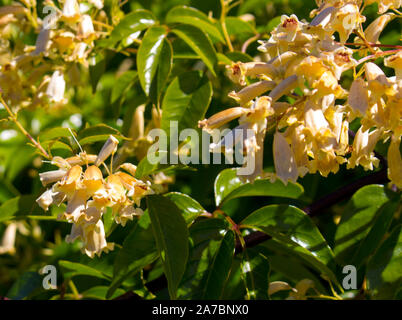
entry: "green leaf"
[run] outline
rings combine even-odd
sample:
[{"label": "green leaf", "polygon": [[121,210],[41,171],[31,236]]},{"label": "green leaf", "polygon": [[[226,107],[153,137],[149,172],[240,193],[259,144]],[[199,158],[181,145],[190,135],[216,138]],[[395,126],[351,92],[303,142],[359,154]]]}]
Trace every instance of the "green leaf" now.
[{"label": "green leaf", "polygon": [[49,141],[41,142],[42,147],[46,150],[57,150],[55,149],[70,151],[68,152],[73,152],[73,149],[67,144],[63,142],[54,140],[55,141]]},{"label": "green leaf", "polygon": [[117,138],[124,138],[118,130],[104,124],[101,124],[90,127],[86,128],[80,131],[78,135],[78,139],[80,144],[83,145],[92,143],[100,141],[106,141],[111,134]]},{"label": "green leaf", "polygon": [[25,217],[34,213],[39,214],[37,215],[43,214],[43,210],[39,207],[35,201],[37,197],[33,195],[23,195],[8,200],[0,206],[0,222],[11,220],[17,218]]},{"label": "green leaf", "polygon": [[354,258],[360,243],[367,235],[375,220],[376,213],[379,208],[389,200],[383,185],[370,185],[362,188],[357,191],[350,200],[345,208],[340,222],[337,228],[335,236],[335,244],[334,251],[337,261],[344,264],[349,264]]},{"label": "green leaf", "polygon": [[243,20],[238,17],[234,17],[230,16],[226,17],[225,21],[227,30],[229,35],[238,38],[243,41],[257,34],[257,32],[253,26],[249,23]]},{"label": "green leaf", "polygon": [[105,72],[106,68],[106,61],[104,56],[102,53],[98,53],[97,55],[90,58],[89,66],[89,70],[90,80],[92,87],[92,93],[95,93],[98,83],[102,76]]},{"label": "green leaf", "polygon": [[[170,166],[158,163],[154,164],[150,162],[149,163],[148,157],[144,157],[139,163],[136,170],[135,177],[140,179],[148,175],[161,171],[168,168]],[[168,152],[166,151],[161,151],[163,150],[159,151],[159,155],[163,156],[163,157],[165,161],[165,157],[168,157]]]},{"label": "green leaf", "polygon": [[158,253],[156,249],[155,240],[152,233],[150,223],[148,209],[135,224],[133,229],[123,242],[123,247],[118,253],[114,262],[113,279],[107,294],[107,298],[110,298],[117,288],[128,278],[141,271],[141,269],[148,265],[157,259]]},{"label": "green leaf", "polygon": [[147,203],[153,231],[160,256],[162,260],[164,270],[168,283],[169,294],[172,299],[176,299],[176,292],[179,284],[183,276],[189,253],[188,242],[188,230],[184,219],[180,211],[174,203],[167,198],[160,195],[152,195],[147,197]]},{"label": "green leaf", "polygon": [[235,238],[233,230],[228,230],[223,238],[219,248],[209,269],[208,274],[204,288],[203,299],[212,300],[218,300],[221,296],[226,282],[229,276],[232,264],[232,262],[235,250]]},{"label": "green leaf", "polygon": [[111,96],[111,102],[112,104],[116,102],[119,98],[131,88],[135,81],[137,77],[137,72],[132,70],[130,70],[125,72],[117,79],[115,84],[112,89]]},{"label": "green leaf", "polygon": [[[103,300],[107,299],[106,296],[108,290],[108,286],[94,286],[85,291],[81,293],[82,297],[88,299],[94,299]],[[126,293],[123,289],[117,289],[115,292],[109,299],[113,299],[118,297]]]},{"label": "green leaf", "polygon": [[171,9],[168,13],[166,17],[166,23],[179,23],[191,25],[200,29],[207,33],[211,38],[215,40],[220,42],[224,42],[224,39],[220,31],[203,12],[191,7],[183,6],[178,6]]},{"label": "green leaf", "polygon": [[164,39],[160,55],[160,60],[158,64],[157,74],[154,79],[151,85],[150,93],[155,103],[159,103],[162,92],[164,89],[171,71],[173,63],[173,51],[172,46],[169,40]]},{"label": "green leaf", "polygon": [[326,291],[322,284],[322,280],[319,276],[322,274],[330,274],[329,278],[336,280],[335,274],[321,263],[311,254],[306,250],[300,250],[299,246],[291,245],[284,242],[281,242],[273,238],[269,239],[270,240],[265,241],[256,247],[257,250],[267,257],[271,270],[279,274],[280,279],[286,280],[296,283],[304,279],[310,279],[314,281],[316,288],[320,290],[320,292],[325,293]]},{"label": "green leaf", "polygon": [[254,249],[247,248],[242,255],[241,269],[241,273],[245,283],[246,287],[247,296],[247,300],[269,300],[268,294],[269,280],[270,265],[266,256]]},{"label": "green leaf", "polygon": [[216,76],[215,72],[214,67],[217,62],[217,56],[214,48],[209,38],[199,29],[190,25],[180,25],[170,30],[174,33],[180,38],[186,42],[199,56],[204,63],[214,76]]},{"label": "green leaf", "polygon": [[71,134],[68,128],[60,127],[53,127],[55,128],[51,128],[40,133],[38,139],[40,140],[39,141],[43,142],[56,139],[62,138],[71,138]]},{"label": "green leaf", "polygon": [[73,277],[77,275],[85,275],[107,280],[111,280],[108,276],[94,268],[88,266],[80,263],[67,261],[65,260],[60,260],[59,263],[60,267],[70,270],[68,272],[64,272],[64,276],[65,278],[69,278]]},{"label": "green leaf", "polygon": [[283,197],[295,199],[299,197],[304,191],[302,186],[296,183],[290,183],[286,186],[280,181],[278,180],[273,183],[268,179],[259,179],[251,183],[243,183],[236,174],[236,168],[230,168],[222,171],[217,177],[214,184],[215,196],[215,201],[217,206],[221,206],[229,200],[241,197],[254,196],[264,196]]},{"label": "green leaf", "polygon": [[330,269],[334,267],[334,256],[326,241],[321,234],[318,229],[307,215],[302,211],[296,207],[285,205],[269,205],[255,211],[242,221],[241,225],[247,227],[256,229],[262,231],[290,247],[300,255],[307,256],[312,264],[319,270],[326,274],[335,282],[337,281]]},{"label": "green leaf", "polygon": [[241,61],[239,62],[244,62],[244,63],[253,61],[254,59],[249,55],[245,53],[237,51],[232,51],[234,52],[230,52],[226,53],[226,57],[228,57],[231,61],[236,62]]},{"label": "green leaf", "polygon": [[354,256],[353,263],[358,269],[377,248],[389,228],[400,203],[400,195],[398,201],[394,200],[386,202],[378,211],[377,209],[375,220],[372,227],[366,237],[362,240],[358,250],[357,251]]},{"label": "green leaf", "polygon": [[178,128],[179,132],[184,129],[189,128],[195,128],[197,125],[199,120],[204,117],[212,97],[212,87],[210,81],[198,71],[193,71],[182,74],[173,80],[169,86],[165,94],[162,105],[162,113],[161,128],[166,132],[170,132],[170,125],[171,121],[178,121]]},{"label": "green leaf", "polygon": [[189,228],[191,242],[189,257],[183,278],[178,290],[178,297],[181,299],[202,299],[204,289],[203,284],[206,280],[211,264],[216,253],[220,246],[223,236],[228,228],[228,224],[226,220],[215,218],[211,218],[197,221]]},{"label": "green leaf", "polygon": [[187,195],[177,192],[171,192],[163,195],[168,198],[180,209],[187,224],[191,224],[194,220],[202,214],[207,212],[196,200]]},{"label": "green leaf", "polygon": [[369,260],[366,273],[368,290],[372,290],[377,299],[392,299],[396,291],[402,283],[402,225],[398,225],[393,231],[389,237],[384,242],[377,251],[373,257]]},{"label": "green leaf", "polygon": [[27,297],[35,290],[42,287],[42,278],[38,272],[33,272],[29,271],[31,272],[26,272],[21,275],[14,283],[6,295],[7,298],[14,300],[20,300]]},{"label": "green leaf", "polygon": [[201,59],[199,55],[193,51],[191,47],[183,40],[179,38],[175,38],[172,43],[173,51],[173,58],[176,59],[197,59],[195,60]]},{"label": "green leaf", "polygon": [[139,9],[125,16],[113,30],[110,35],[108,39],[98,41],[98,45],[102,47],[113,47],[120,41],[134,33],[144,30],[157,23],[153,14],[146,10]]},{"label": "green leaf", "polygon": [[154,26],[147,30],[143,38],[137,54],[137,65],[138,73],[141,85],[145,93],[149,96],[153,79],[156,74],[160,60],[160,56],[164,45],[164,41],[167,32],[166,28],[158,26]]}]

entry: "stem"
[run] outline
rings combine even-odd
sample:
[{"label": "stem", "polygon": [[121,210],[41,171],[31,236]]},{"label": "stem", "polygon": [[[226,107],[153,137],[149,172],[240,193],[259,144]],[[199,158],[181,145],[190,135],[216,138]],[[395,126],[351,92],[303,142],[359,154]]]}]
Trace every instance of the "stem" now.
[{"label": "stem", "polygon": [[224,212],[220,209],[216,209],[213,214],[217,213],[221,215],[231,224],[232,228],[232,229],[236,234],[237,236],[242,249],[245,249],[246,245],[244,238],[242,235],[238,224],[235,223],[230,216],[229,216]]},{"label": "stem", "polygon": [[1,94],[0,95],[0,102],[2,103],[9,115],[11,120],[16,124],[19,129],[34,145],[42,154],[45,158],[50,159],[52,158],[49,155],[41,145],[41,144],[32,137],[22,125],[18,120],[16,114],[12,112],[10,108],[4,100]]},{"label": "stem", "polygon": [[246,51],[249,45],[253,42],[257,40],[258,40],[261,35],[260,34],[256,34],[256,35],[252,37],[245,41],[241,49],[241,52],[246,53]]},{"label": "stem", "polygon": [[365,62],[373,59],[377,59],[377,58],[389,55],[396,53],[402,50],[402,47],[401,49],[391,50],[377,53],[363,58],[358,61],[358,65],[359,65]]},{"label": "stem", "polygon": [[[372,47],[376,47],[393,48],[402,48],[402,46],[400,45],[393,45],[383,44],[367,43]],[[357,46],[366,46],[366,44],[364,43],[344,43],[344,45]]]},{"label": "stem", "polygon": [[232,52],[234,51],[229,35],[227,31],[225,20],[226,14],[226,7],[225,0],[220,0],[221,8],[221,12],[220,21],[223,33],[227,44],[230,51]]},{"label": "stem", "polygon": [[69,286],[72,291],[73,294],[76,300],[79,300],[81,296],[80,295],[75,285],[71,279],[69,282]]}]

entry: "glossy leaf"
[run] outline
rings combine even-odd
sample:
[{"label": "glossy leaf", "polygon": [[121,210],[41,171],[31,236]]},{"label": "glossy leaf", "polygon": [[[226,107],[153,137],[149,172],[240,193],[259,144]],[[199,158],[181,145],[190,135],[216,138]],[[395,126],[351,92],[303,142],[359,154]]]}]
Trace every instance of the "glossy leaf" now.
[{"label": "glossy leaf", "polygon": [[138,72],[131,70],[125,72],[117,79],[115,84],[112,89],[111,98],[111,102],[112,104],[116,102],[123,94],[129,90],[134,83],[137,77],[137,73]]},{"label": "glossy leaf", "polygon": [[170,24],[175,23],[189,24],[202,30],[208,34],[211,38],[224,43],[223,37],[220,31],[211,21],[204,13],[194,8],[185,6],[177,6],[169,11],[166,17],[166,23]]},{"label": "glossy leaf", "polygon": [[201,299],[203,295],[203,284],[206,280],[214,257],[220,246],[223,237],[228,227],[227,223],[225,220],[214,218],[196,221],[189,229],[190,237],[190,248],[189,257],[183,278],[178,290],[178,297],[181,299]]},{"label": "glossy leaf", "polygon": [[108,280],[110,280],[110,277],[109,277],[103,273],[98,270],[94,268],[80,263],[63,260],[59,260],[59,266],[66,269],[70,271],[64,272],[64,277],[66,278],[70,278],[74,276],[81,275],[93,276],[94,277],[103,279]]},{"label": "glossy leaf", "polygon": [[92,88],[92,93],[95,93],[100,79],[105,72],[106,68],[106,61],[104,56],[101,52],[95,56],[93,56],[90,60],[89,66],[89,70],[90,80]]},{"label": "glossy leaf", "polygon": [[257,33],[255,29],[250,23],[245,21],[238,17],[234,17],[230,16],[225,19],[227,30],[229,34],[230,35],[235,36],[243,40],[243,41],[246,40],[251,37]]},{"label": "glossy leaf", "polygon": [[137,65],[138,73],[141,85],[145,93],[148,95],[150,94],[151,84],[156,73],[159,65],[162,48],[164,44],[164,40],[166,36],[166,29],[163,27],[155,26],[148,29],[143,38],[137,54]]},{"label": "glossy leaf", "polygon": [[111,285],[107,294],[107,298],[111,297],[117,288],[128,278],[139,272],[143,268],[157,259],[158,255],[156,248],[155,240],[151,230],[149,215],[147,210],[137,223],[135,223],[134,228],[126,238],[123,243],[122,249],[118,253],[114,262],[113,279]]},{"label": "glossy leaf", "polygon": [[164,38],[163,42],[158,65],[157,73],[151,85],[150,94],[153,99],[154,103],[159,103],[160,98],[163,91],[165,87],[172,68],[173,62],[173,51],[172,46],[169,40],[165,39]]},{"label": "glossy leaf", "polygon": [[306,255],[313,259],[310,260],[317,268],[327,274],[334,281],[336,281],[330,269],[334,267],[334,256],[326,241],[308,216],[302,211],[296,207],[285,205],[269,205],[255,211],[242,221],[241,225],[256,229],[262,231],[295,250],[301,255]]},{"label": "glossy leaf", "polygon": [[38,138],[41,143],[47,141],[62,138],[71,138],[71,134],[69,129],[68,128],[60,127],[54,127],[42,132],[39,136]]},{"label": "glossy leaf", "polygon": [[236,174],[236,168],[230,168],[222,171],[217,177],[214,184],[215,196],[215,201],[217,206],[220,206],[229,200],[241,197],[254,196],[267,196],[291,198],[295,199],[302,195],[304,191],[302,186],[296,183],[290,183],[286,186],[280,181],[278,180],[273,183],[268,179],[262,179],[256,180],[253,184],[249,183],[243,183]]},{"label": "glossy leaf", "polygon": [[146,10],[139,9],[125,16],[113,30],[109,38],[104,40],[99,40],[99,45],[105,47],[114,47],[120,41],[134,33],[144,30],[152,26],[156,23],[156,19],[152,13]]},{"label": "glossy leaf", "polygon": [[367,285],[368,289],[373,291],[377,298],[384,299],[389,299],[393,298],[392,293],[401,285],[402,281],[402,226],[398,225],[393,231],[389,237],[384,241],[375,254],[370,260],[367,267],[366,278],[367,276]]},{"label": "glossy leaf", "polygon": [[363,263],[377,248],[381,242],[381,240],[384,236],[390,227],[391,223],[400,203],[399,196],[398,199],[392,200],[385,203],[376,213],[375,220],[372,227],[366,237],[362,240],[360,245],[357,251],[354,256],[353,263],[358,269]]},{"label": "glossy leaf", "polygon": [[178,128],[179,132],[184,129],[189,128],[195,128],[199,120],[203,118],[211,100],[212,96],[212,88],[211,84],[207,78],[202,76],[200,72],[196,71],[192,71],[182,74],[173,80],[169,86],[165,94],[162,105],[162,115],[161,128],[166,132],[170,132],[170,127],[171,121],[178,121]]},{"label": "glossy leaf", "polygon": [[117,138],[124,138],[119,131],[107,125],[103,124],[99,124],[91,127],[86,128],[80,131],[78,135],[78,139],[80,144],[83,145],[95,142],[102,141],[106,141],[109,137],[111,135],[115,136]]},{"label": "glossy leaf", "polygon": [[201,59],[214,76],[216,75],[214,68],[217,62],[217,58],[215,50],[209,38],[199,29],[190,25],[179,25],[174,28],[171,31],[187,43]]},{"label": "glossy leaf", "polygon": [[244,251],[242,255],[241,270],[242,276],[244,280],[247,294],[246,298],[249,300],[268,300],[269,275],[270,269],[269,260],[261,253],[256,250],[251,248]]},{"label": "glossy leaf", "polygon": [[[83,292],[81,294],[84,298],[88,299],[92,299],[103,300],[107,299],[106,296],[108,290],[108,286],[94,286]],[[117,289],[114,294],[110,297],[110,299],[114,299],[126,293],[123,289]]]},{"label": "glossy leaf", "polygon": [[147,203],[153,231],[159,254],[162,260],[164,270],[168,283],[169,294],[172,299],[176,299],[176,292],[179,284],[183,276],[188,257],[189,250],[188,245],[188,239],[189,235],[186,223],[180,211],[174,203],[167,198],[159,195],[147,196]]},{"label": "glossy leaf", "polygon": [[192,223],[195,219],[207,211],[195,200],[188,195],[177,192],[171,192],[166,194],[165,193],[165,197],[169,198],[181,211],[186,222],[188,224]]},{"label": "glossy leaf", "polygon": [[370,185],[362,188],[357,191],[350,200],[343,212],[341,220],[337,228],[335,236],[335,245],[334,252],[338,261],[347,264],[351,262],[362,239],[364,239],[368,233],[374,222],[376,213],[379,208],[389,200],[389,198],[386,193],[383,185]]},{"label": "glossy leaf", "polygon": [[228,278],[232,264],[233,257],[235,248],[235,236],[233,231],[228,230],[223,238],[219,248],[210,267],[204,288],[203,299],[216,300],[220,298],[226,281]]},{"label": "glossy leaf", "polygon": [[35,201],[37,197],[33,195],[23,195],[8,200],[0,206],[0,222],[11,220],[35,214],[39,215],[43,214],[43,210],[39,207]]}]

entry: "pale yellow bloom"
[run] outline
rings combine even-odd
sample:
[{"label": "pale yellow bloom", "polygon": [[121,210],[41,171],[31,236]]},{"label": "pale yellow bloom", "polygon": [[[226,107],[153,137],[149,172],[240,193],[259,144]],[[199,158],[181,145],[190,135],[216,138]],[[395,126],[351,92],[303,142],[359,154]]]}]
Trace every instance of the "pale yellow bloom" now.
[{"label": "pale yellow bloom", "polygon": [[400,137],[393,136],[389,147],[387,155],[388,165],[388,176],[392,183],[396,185],[400,189],[402,189],[402,160],[400,150],[401,135]]},{"label": "pale yellow bloom", "polygon": [[2,240],[0,246],[0,254],[6,254],[6,253],[10,254],[14,254],[15,252],[15,242],[17,227],[17,223],[15,222],[11,222],[7,227],[3,235]]},{"label": "pale yellow bloom", "polygon": [[49,98],[51,102],[62,103],[66,102],[66,100],[64,97],[65,88],[66,84],[65,82],[63,73],[58,70],[56,70],[53,74],[51,78],[47,88],[46,93]]},{"label": "pale yellow bloom", "polygon": [[296,182],[298,176],[298,171],[295,159],[293,152],[285,138],[280,132],[276,132],[274,136],[273,148],[274,160],[276,176],[286,185],[289,182],[287,181]]},{"label": "pale yellow bloom", "polygon": [[373,170],[373,166],[377,168],[379,161],[374,155],[373,151],[377,142],[381,135],[381,131],[377,129],[373,131],[369,132],[370,130],[363,131],[361,127],[356,134],[354,140],[353,145],[353,149],[351,157],[349,158],[347,168],[353,168],[358,165],[362,165],[365,170]]},{"label": "pale yellow bloom", "polygon": [[397,9],[401,7],[402,5],[402,0],[365,0],[367,4],[377,3],[378,5],[378,13],[382,14],[386,12],[388,10],[392,8]]},{"label": "pale yellow bloom", "polygon": [[76,22],[80,19],[80,14],[79,5],[77,1],[78,0],[66,0],[63,7],[62,12],[62,16],[61,18],[66,21],[71,23]]},{"label": "pale yellow bloom", "polygon": [[107,159],[110,155],[115,153],[117,150],[117,146],[119,142],[114,136],[110,135],[107,141],[106,141],[98,155],[97,159],[95,161],[95,166],[98,166]]}]

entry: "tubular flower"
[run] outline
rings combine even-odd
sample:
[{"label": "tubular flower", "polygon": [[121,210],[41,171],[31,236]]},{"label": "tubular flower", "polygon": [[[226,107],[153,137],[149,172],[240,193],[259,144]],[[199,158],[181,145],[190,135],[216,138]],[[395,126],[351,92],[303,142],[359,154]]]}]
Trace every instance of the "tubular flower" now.
[{"label": "tubular flower", "polygon": [[[360,55],[385,52],[377,45],[382,31],[396,15],[389,13],[381,16],[364,29],[362,24],[366,19],[361,13],[363,4],[378,2],[380,13],[390,9],[399,9],[401,1],[386,1],[316,0],[319,9],[312,11],[312,22],[301,21],[294,15],[281,17],[281,22],[271,33],[267,41],[260,41],[259,50],[265,54],[255,62],[237,62],[227,66],[229,79],[243,87],[229,94],[240,106],[219,112],[208,119],[199,122],[199,127],[210,133],[235,119],[239,119],[239,125],[210,146],[211,151],[232,154],[237,143],[247,146],[244,150],[249,152],[245,163],[255,163],[254,173],[245,176],[250,181],[262,177],[278,178],[284,182],[295,181],[306,174],[318,172],[324,176],[337,172],[343,163],[348,169],[360,165],[366,170],[371,170],[380,164],[374,153],[377,142],[392,139],[387,155],[391,159],[388,174],[392,183],[400,187],[401,158],[399,148],[402,130],[402,50],[391,50],[383,63],[395,71],[395,77],[389,77],[375,64],[367,59],[356,61],[354,57],[355,50],[348,48],[347,40],[352,33],[359,35],[354,40]],[[264,173],[262,155],[265,133],[274,128],[274,154],[275,174]],[[351,70],[358,71],[349,89],[342,87],[340,80],[344,73]],[[349,123],[359,117],[361,125],[356,134],[352,146],[349,141]],[[249,139],[246,134],[247,129],[253,133]],[[249,79],[258,79],[250,84]],[[336,37],[340,37],[340,42],[335,41]]]},{"label": "tubular flower", "polygon": [[58,219],[64,219],[73,225],[71,233],[66,240],[71,242],[80,237],[83,243],[82,251],[90,257],[98,256],[104,251],[113,250],[113,244],[106,242],[104,227],[102,219],[105,212],[110,208],[115,222],[124,226],[128,220],[133,220],[134,216],[141,216],[143,212],[139,207],[141,199],[148,194],[154,193],[150,186],[152,182],[144,182],[131,176],[135,173],[135,166],[129,163],[122,164],[119,168],[125,170],[130,173],[125,173],[121,171],[111,172],[105,179],[99,167],[111,155],[116,151],[118,140],[111,135],[97,156],[84,153],[68,158],[54,157],[51,162],[60,169],[46,172],[40,174],[41,180],[44,186],[53,185],[44,192],[37,200],[38,205],[46,211],[52,205],[59,205],[65,201],[67,205],[64,212],[58,216]]}]

